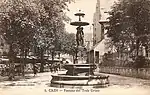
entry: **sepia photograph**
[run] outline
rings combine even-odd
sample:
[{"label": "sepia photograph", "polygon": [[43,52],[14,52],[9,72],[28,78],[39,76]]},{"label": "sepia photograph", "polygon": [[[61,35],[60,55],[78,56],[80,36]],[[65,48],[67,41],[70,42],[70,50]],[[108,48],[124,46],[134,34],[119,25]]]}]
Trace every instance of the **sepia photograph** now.
[{"label": "sepia photograph", "polygon": [[84,95],[82,94],[91,95],[150,95],[150,0],[0,0],[0,95],[72,95]]}]

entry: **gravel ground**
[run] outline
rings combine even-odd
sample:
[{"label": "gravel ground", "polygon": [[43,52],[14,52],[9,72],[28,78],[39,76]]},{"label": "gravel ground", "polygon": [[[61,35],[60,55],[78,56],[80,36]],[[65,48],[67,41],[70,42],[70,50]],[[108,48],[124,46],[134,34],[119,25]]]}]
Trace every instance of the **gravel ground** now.
[{"label": "gravel ground", "polygon": [[[22,79],[18,81],[8,81],[0,82],[0,95],[51,95],[71,95],[69,94],[76,95],[82,94],[93,95],[150,95],[150,80],[137,79],[137,78],[126,77],[115,75],[109,74],[105,74],[110,76],[109,78],[110,82],[110,86],[105,88],[101,88],[93,89],[89,87],[84,87],[81,89],[60,88],[57,88],[49,87],[50,82],[52,73],[48,72],[44,73],[41,73],[36,76],[29,79]],[[31,76],[33,76],[32,74]]]}]

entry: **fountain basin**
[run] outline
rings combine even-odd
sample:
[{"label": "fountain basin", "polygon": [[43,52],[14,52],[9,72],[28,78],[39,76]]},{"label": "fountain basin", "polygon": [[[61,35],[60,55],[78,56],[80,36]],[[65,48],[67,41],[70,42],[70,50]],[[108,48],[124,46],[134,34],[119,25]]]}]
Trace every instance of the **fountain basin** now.
[{"label": "fountain basin", "polygon": [[97,75],[85,76],[72,76],[60,74],[61,75],[52,75],[51,85],[52,87],[56,87],[63,88],[67,87],[71,88],[70,87],[72,88],[77,87],[90,86],[94,88],[97,87],[104,87],[108,86],[109,82],[108,77],[110,76],[101,75],[95,76]]}]

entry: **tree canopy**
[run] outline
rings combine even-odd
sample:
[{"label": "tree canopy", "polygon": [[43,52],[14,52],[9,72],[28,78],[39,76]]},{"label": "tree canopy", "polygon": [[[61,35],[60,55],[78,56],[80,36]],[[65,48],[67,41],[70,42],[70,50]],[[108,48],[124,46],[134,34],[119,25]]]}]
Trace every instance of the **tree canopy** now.
[{"label": "tree canopy", "polygon": [[1,35],[3,35],[8,45],[9,44],[10,45],[10,49],[11,49],[13,53],[18,54],[19,51],[25,48],[29,48],[34,45],[35,47],[47,49],[51,47],[53,44],[53,46],[57,45],[56,42],[62,38],[60,37],[59,37],[65,30],[65,26],[64,21],[67,22],[70,20],[69,17],[67,17],[65,12],[63,11],[68,9],[67,4],[67,2],[71,2],[71,0],[8,0],[4,2],[0,5],[1,14],[0,12],[0,25],[1,25],[0,29]]},{"label": "tree canopy", "polygon": [[112,10],[109,12],[110,16],[108,19],[109,19],[110,26],[106,29],[108,29],[107,35],[108,33],[108,37],[110,37],[113,44],[114,45],[118,48],[120,47],[120,51],[123,51],[128,49],[129,52],[131,52],[134,50],[136,50],[138,56],[138,53],[140,46],[143,46],[147,48],[149,40],[150,28],[150,1],[148,0],[119,0],[119,1],[115,3],[112,7]]},{"label": "tree canopy", "polygon": [[4,0],[0,5],[0,35],[2,35],[9,46],[10,50],[9,51],[9,58],[13,61],[15,56],[24,56],[22,57],[26,58],[30,51],[32,54],[37,56],[41,58],[41,64],[43,64],[43,60],[44,56],[45,53],[50,51],[51,52],[60,51],[64,53],[67,53],[72,54],[70,53],[72,46],[73,43],[74,45],[74,39],[75,39],[74,35],[67,33],[65,29],[65,22],[71,21],[70,20],[70,19],[66,14],[65,10],[69,10],[67,4],[75,0]]}]

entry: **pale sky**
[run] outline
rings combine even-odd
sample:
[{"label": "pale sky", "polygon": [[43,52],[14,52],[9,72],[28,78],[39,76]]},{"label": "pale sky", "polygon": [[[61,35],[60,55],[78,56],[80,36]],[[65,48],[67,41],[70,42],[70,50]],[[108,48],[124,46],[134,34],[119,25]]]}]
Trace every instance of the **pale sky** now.
[{"label": "pale sky", "polygon": [[[92,28],[93,30],[92,26],[93,20],[93,16],[96,8],[96,4],[97,0],[75,0],[75,3],[73,3],[69,4],[69,8],[70,10],[71,11],[67,12],[67,14],[72,20],[73,21],[77,21],[78,19],[79,18],[73,15],[80,10],[85,13],[85,17],[81,19],[83,20],[81,21],[86,21],[90,23],[90,24],[89,26],[85,26],[84,29],[84,33],[92,33]],[[106,12],[104,15],[104,11],[108,11],[109,10],[111,5],[113,5],[113,2],[116,0],[100,0],[101,9],[102,19],[105,19],[107,16]],[[66,28],[67,32],[74,33],[76,33],[76,26],[71,26],[70,24],[66,24]]]}]

